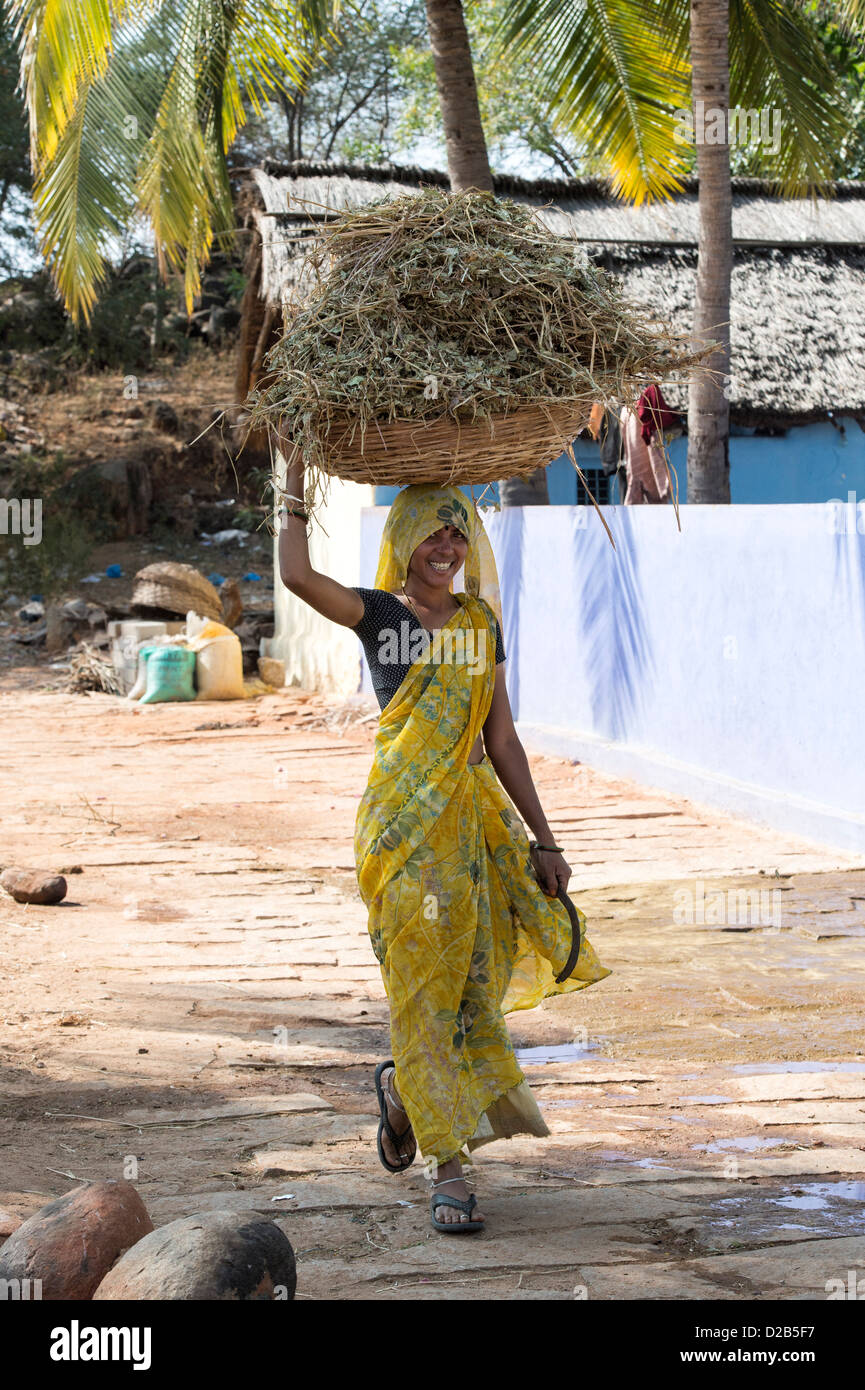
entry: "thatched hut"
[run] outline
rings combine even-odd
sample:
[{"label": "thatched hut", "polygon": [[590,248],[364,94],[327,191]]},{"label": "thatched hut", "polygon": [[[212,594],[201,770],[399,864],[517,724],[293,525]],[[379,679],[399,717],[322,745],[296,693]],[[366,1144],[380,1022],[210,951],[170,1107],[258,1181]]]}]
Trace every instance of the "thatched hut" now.
[{"label": "thatched hut", "polygon": [[[831,197],[786,200],[761,179],[733,179],[734,259],[731,322],[733,362],[730,396],[732,425],[768,434],[847,415],[865,425],[865,183],[837,183]],[[318,164],[300,161],[288,165],[269,161],[246,171],[240,187],[239,212],[250,235],[236,384],[239,402],[260,375],[262,358],[281,330],[282,306],[295,288],[304,245],[333,210],[361,206],[377,197],[401,194],[423,184],[448,186],[446,174],[414,168]],[[692,319],[696,269],[698,208],[696,180],[671,202],[633,207],[612,198],[603,182],[595,179],[543,180],[497,177],[496,193],[536,206],[550,228],[583,244],[591,258],[622,277],[629,296],[686,329]]]}]

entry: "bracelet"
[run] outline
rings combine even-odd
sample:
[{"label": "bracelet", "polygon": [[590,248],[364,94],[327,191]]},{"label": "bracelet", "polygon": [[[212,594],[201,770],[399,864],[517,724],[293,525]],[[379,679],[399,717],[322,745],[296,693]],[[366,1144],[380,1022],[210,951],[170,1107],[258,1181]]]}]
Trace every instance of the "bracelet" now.
[{"label": "bracelet", "polygon": [[544,845],[534,841],[530,841],[529,844],[530,851],[540,851],[545,852],[564,853],[563,848],[555,845]]},{"label": "bracelet", "polygon": [[301,518],[304,522],[308,523],[309,518],[307,513],[296,508],[291,508],[283,504],[278,511],[278,515],[281,519],[284,516],[295,516]]}]

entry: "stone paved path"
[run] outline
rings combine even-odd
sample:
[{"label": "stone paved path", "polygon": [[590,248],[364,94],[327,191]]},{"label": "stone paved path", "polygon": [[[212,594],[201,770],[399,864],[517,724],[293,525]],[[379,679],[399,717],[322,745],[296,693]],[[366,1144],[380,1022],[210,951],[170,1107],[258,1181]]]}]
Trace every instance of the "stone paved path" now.
[{"label": "stone paved path", "polygon": [[615,974],[596,987],[510,1019],[552,1137],[499,1143],[476,1152],[476,1187],[490,1225],[483,1237],[449,1240],[430,1231],[421,1168],[393,1179],[377,1163],[372,1067],[389,1053],[385,999],[353,879],[352,819],[371,759],[372,724],[330,714],[324,701],[289,691],[253,703],[130,708],[121,700],[33,692],[3,695],[7,751],[0,777],[5,814],[2,862],[70,870],[68,901],[54,910],[0,902],[4,947],[0,968],[0,1207],[23,1217],[83,1179],[133,1175],[156,1224],[207,1207],[255,1208],[281,1220],[299,1255],[299,1298],[822,1299],[854,1270],[865,1280],[865,1052],[861,1023],[865,959],[865,876],[861,862],[551,758],[532,760],[542,800],[575,874],[570,889],[589,917],[591,941]]}]

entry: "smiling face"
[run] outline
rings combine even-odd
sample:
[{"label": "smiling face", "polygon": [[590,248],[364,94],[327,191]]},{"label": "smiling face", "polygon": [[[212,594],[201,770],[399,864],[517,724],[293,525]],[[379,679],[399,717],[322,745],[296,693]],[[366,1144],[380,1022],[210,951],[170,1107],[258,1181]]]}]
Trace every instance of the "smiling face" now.
[{"label": "smiling face", "polygon": [[409,563],[409,572],[419,580],[433,589],[447,590],[452,579],[464,563],[468,548],[467,537],[453,525],[447,524],[433,533],[416,547]]}]

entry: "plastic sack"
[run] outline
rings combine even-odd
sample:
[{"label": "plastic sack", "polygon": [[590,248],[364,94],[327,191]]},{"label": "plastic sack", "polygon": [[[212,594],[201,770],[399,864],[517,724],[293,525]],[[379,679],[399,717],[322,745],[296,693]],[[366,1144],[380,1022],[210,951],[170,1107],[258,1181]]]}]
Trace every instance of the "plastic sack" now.
[{"label": "plastic sack", "polygon": [[146,658],[146,692],[139,703],[150,703],[194,700],[196,696],[194,685],[194,677],[196,665],[196,654],[186,648],[172,647],[163,647],[151,650]]},{"label": "plastic sack", "polygon": [[167,647],[182,647],[186,645],[186,640],[184,636],[176,634],[163,634],[154,636],[149,640],[145,639],[139,644],[136,656],[136,674],[134,682],[126,697],[131,700],[140,701],[147,688],[147,678],[146,674],[147,660],[152,652]]},{"label": "plastic sack", "polygon": [[244,694],[242,648],[239,640],[235,634],[229,632],[227,636],[221,636],[207,642],[203,642],[203,636],[191,645],[201,644],[197,652],[196,669],[197,699],[202,700],[219,700],[243,698]]}]

